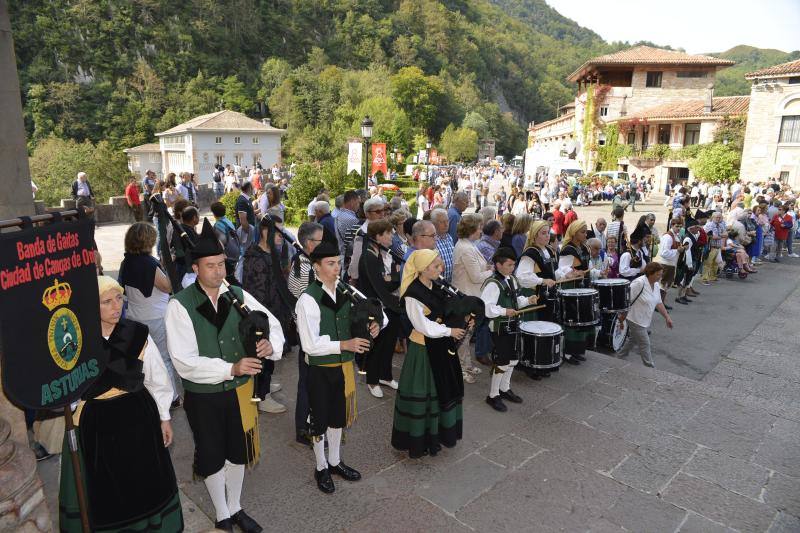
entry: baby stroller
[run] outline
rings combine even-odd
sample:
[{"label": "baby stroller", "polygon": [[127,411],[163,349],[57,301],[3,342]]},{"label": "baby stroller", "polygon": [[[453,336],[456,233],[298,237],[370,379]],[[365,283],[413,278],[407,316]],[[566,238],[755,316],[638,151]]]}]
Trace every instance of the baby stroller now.
[{"label": "baby stroller", "polygon": [[724,265],[722,270],[726,279],[731,279],[735,274],[741,279],[747,279],[748,273],[742,269],[740,269],[737,263],[735,250],[722,250],[722,257]]}]

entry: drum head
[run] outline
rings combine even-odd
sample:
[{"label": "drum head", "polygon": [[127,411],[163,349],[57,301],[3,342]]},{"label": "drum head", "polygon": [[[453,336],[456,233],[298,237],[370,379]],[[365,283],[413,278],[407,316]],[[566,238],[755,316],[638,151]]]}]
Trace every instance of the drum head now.
[{"label": "drum head", "polygon": [[620,329],[620,319],[615,315],[612,324],[612,328],[610,336],[611,348],[614,352],[618,352],[622,347],[627,335],[628,326],[627,321],[621,321],[622,326]]},{"label": "drum head", "polygon": [[550,336],[562,333],[563,331],[560,325],[555,323],[542,321],[528,321],[521,323],[519,328],[522,332],[533,335],[544,336]]},{"label": "drum head", "polygon": [[630,281],[625,279],[616,278],[612,279],[599,279],[592,282],[593,285],[600,286],[608,286],[625,285],[629,285]]},{"label": "drum head", "polygon": [[597,294],[597,290],[593,289],[581,288],[576,289],[569,289],[559,290],[559,294],[566,296],[580,296],[593,295]]}]

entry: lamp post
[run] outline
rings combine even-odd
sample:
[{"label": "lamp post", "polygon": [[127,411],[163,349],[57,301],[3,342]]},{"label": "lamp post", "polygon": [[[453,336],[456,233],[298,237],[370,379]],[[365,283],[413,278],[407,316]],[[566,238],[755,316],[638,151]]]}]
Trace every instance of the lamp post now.
[{"label": "lamp post", "polygon": [[434,183],[430,174],[430,154],[432,143],[429,138],[426,142],[426,156],[425,160],[426,164],[426,175],[428,180],[430,184]]},{"label": "lamp post", "polygon": [[364,173],[365,185],[365,190],[369,191],[369,176],[370,160],[369,162],[370,154],[370,140],[373,134],[373,123],[367,114],[361,124],[361,133],[365,143],[365,169]]}]

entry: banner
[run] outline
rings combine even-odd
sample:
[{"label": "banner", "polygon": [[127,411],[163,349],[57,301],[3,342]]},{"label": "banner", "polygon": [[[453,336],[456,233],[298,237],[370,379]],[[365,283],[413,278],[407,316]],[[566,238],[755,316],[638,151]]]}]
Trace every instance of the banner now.
[{"label": "banner", "polygon": [[388,172],[387,162],[386,143],[376,143],[371,146],[372,157],[371,170],[371,175],[375,175],[378,171],[382,172],[383,176],[386,176]]},{"label": "banner", "polygon": [[76,221],[58,222],[42,227],[29,227],[18,231],[0,234],[0,330],[2,338],[2,382],[5,393],[17,405],[33,409],[53,409],[62,407],[78,399],[105,367],[107,356],[101,341],[98,289],[94,253],[94,220],[82,218]]},{"label": "banner", "polygon": [[430,164],[433,165],[438,165],[440,164],[440,160],[438,150],[432,148],[430,151]]},{"label": "banner", "polygon": [[354,171],[361,175],[363,174],[363,169],[362,158],[363,146],[361,142],[350,142],[348,146],[349,148],[348,158],[347,175]]}]

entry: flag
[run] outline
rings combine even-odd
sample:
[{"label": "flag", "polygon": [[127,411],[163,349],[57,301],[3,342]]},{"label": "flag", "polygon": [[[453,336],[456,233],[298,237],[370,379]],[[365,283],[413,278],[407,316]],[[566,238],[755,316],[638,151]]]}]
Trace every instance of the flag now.
[{"label": "flag", "polygon": [[430,151],[430,161],[429,161],[431,165],[438,165],[440,162],[438,150],[432,148]]},{"label": "flag", "polygon": [[372,156],[371,175],[375,175],[378,171],[382,172],[385,177],[388,172],[386,148],[386,143],[376,143],[371,146]]},{"label": "flag", "polygon": [[350,142],[349,145],[347,172],[349,174],[353,171],[357,172],[360,175],[362,175],[362,157],[363,147],[361,142]]}]

